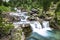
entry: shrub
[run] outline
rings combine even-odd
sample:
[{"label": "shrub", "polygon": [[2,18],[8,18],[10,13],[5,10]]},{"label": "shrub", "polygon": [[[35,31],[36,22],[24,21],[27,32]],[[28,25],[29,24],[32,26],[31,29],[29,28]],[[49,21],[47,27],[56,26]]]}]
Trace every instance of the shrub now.
[{"label": "shrub", "polygon": [[1,6],[0,5],[0,10],[4,12],[8,12],[11,11],[9,7]]},{"label": "shrub", "polygon": [[9,32],[14,28],[13,24],[9,22],[5,22],[5,19],[4,21],[2,15],[3,15],[1,10],[0,9],[1,14],[0,12],[0,38],[11,33]]}]

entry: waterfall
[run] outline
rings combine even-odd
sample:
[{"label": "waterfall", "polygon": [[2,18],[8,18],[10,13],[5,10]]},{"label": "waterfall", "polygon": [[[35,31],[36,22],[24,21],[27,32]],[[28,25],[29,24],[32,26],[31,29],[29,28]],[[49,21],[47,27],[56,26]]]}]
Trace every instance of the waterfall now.
[{"label": "waterfall", "polygon": [[43,28],[43,29],[48,30],[52,30],[49,25],[49,21],[44,21],[42,22]]},{"label": "waterfall", "polygon": [[31,22],[30,24],[33,31],[34,32],[39,29],[43,29],[42,28],[41,24],[37,21],[33,21],[35,22]]},{"label": "waterfall", "polygon": [[[47,30],[45,28],[43,29],[41,25],[38,21],[34,21],[34,22],[30,23],[32,29],[32,31],[38,33],[39,35],[45,36],[45,37],[49,35],[47,35]],[[46,25],[48,22],[46,22]],[[44,26],[45,27],[45,26]],[[46,28],[47,28],[47,27]]]},{"label": "waterfall", "polygon": [[[35,22],[31,22],[30,24],[33,31],[34,32],[35,32],[40,35],[46,37],[48,36],[47,30],[53,31],[52,30],[49,26],[49,21],[44,21],[43,20],[42,25],[37,21],[33,21]],[[43,29],[42,27],[43,24]]]},{"label": "waterfall", "polygon": [[[42,21],[42,25],[40,23],[39,21],[27,21],[27,18],[31,16],[26,15],[27,14],[27,12],[21,12],[17,10],[18,12],[17,13],[14,13],[14,15],[19,16],[21,20],[21,21],[12,23],[15,25],[15,28],[17,28],[17,26],[19,26],[20,24],[30,24],[32,30],[32,32],[35,32],[38,33],[39,35],[42,35],[42,36],[49,36],[47,35],[47,30],[53,30],[49,27],[49,21]],[[12,16],[12,13],[11,13]],[[16,25],[18,25],[16,26]],[[23,25],[23,26],[25,26]],[[43,25],[43,26],[42,26]],[[42,28],[43,27],[43,28]]]},{"label": "waterfall", "polygon": [[22,22],[23,21],[27,21],[27,19],[29,16],[28,17],[27,12],[21,12],[20,17]]}]

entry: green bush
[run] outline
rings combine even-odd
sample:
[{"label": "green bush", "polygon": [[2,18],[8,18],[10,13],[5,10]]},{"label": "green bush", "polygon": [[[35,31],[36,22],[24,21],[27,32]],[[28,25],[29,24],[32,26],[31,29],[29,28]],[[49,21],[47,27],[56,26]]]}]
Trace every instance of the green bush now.
[{"label": "green bush", "polygon": [[8,12],[12,10],[8,7],[2,6],[0,6],[0,10],[4,12]]},{"label": "green bush", "polygon": [[5,20],[3,20],[2,14],[3,16],[1,9],[0,11],[0,38],[3,36],[7,35],[11,33],[10,31],[14,28],[13,24],[9,22],[5,22]]},{"label": "green bush", "polygon": [[0,27],[0,33],[1,37],[7,35],[11,33],[11,30],[15,27],[11,24],[13,23],[0,23],[1,24]]}]

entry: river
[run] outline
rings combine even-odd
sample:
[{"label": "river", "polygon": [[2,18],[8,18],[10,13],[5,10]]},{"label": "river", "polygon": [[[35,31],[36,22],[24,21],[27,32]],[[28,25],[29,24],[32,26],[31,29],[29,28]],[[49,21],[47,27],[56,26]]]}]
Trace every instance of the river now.
[{"label": "river", "polygon": [[[18,11],[17,13],[13,14],[13,15],[18,16],[22,19],[18,22],[13,22],[13,23],[16,29],[20,24],[30,24],[32,31],[30,35],[30,36],[27,37],[26,40],[60,40],[60,30],[52,30],[49,26],[49,21],[44,21],[46,20],[42,21],[42,26],[39,21],[28,21],[27,18],[31,16],[25,15],[28,13],[26,12],[22,12]],[[10,14],[11,16],[12,14],[13,13]],[[42,27],[43,24],[43,29]]]}]

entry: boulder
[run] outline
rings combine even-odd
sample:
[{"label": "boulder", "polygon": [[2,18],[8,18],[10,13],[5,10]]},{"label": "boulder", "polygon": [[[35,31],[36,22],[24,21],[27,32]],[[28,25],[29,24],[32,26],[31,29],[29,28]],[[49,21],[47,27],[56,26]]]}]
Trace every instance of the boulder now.
[{"label": "boulder", "polygon": [[[29,24],[26,24],[24,28],[23,26],[22,29],[24,33],[25,37],[28,37],[32,31],[32,30]],[[28,34],[27,35],[27,33],[28,33]]]},{"label": "boulder", "polygon": [[33,8],[31,11],[35,13],[38,13],[38,10]]},{"label": "boulder", "polygon": [[30,17],[26,20],[32,21],[36,21],[37,19],[34,17]]}]

